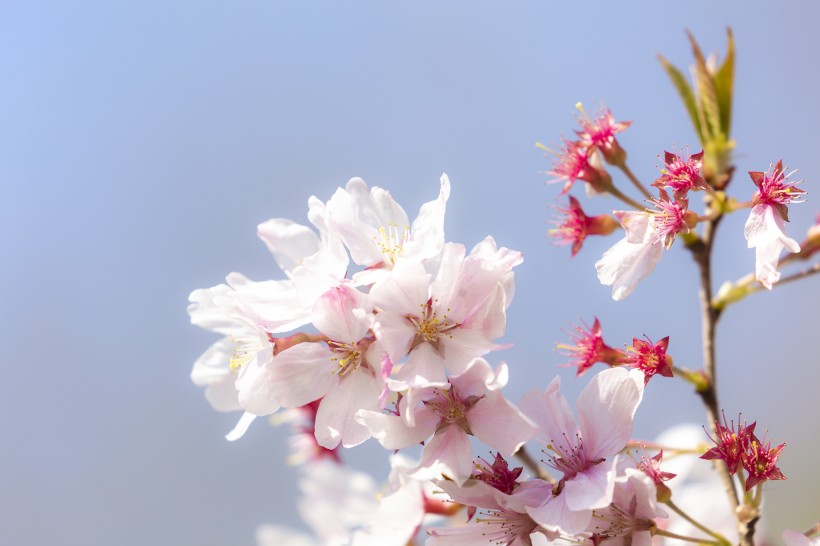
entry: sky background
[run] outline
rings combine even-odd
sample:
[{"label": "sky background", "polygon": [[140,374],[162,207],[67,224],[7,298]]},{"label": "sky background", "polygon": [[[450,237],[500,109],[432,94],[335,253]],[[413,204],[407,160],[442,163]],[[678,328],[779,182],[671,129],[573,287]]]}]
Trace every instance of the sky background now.
[{"label": "sky background", "polygon": [[[309,195],[325,200],[353,175],[390,190],[412,218],[422,203],[436,197],[442,171],[453,181],[445,226],[447,239],[471,246],[490,233],[499,244],[525,252],[525,262],[516,269],[517,294],[508,313],[507,349],[488,358],[509,363],[512,377],[507,393],[513,400],[561,373],[571,401],[588,380],[574,380],[553,348],[570,324],[599,317],[608,343],[620,347],[636,336],[671,337],[669,351],[678,366],[699,367],[701,350],[695,265],[677,243],[650,277],[625,302],[613,302],[596,278],[593,264],[616,239],[591,240],[574,260],[544,237],[560,187],[544,185],[549,164],[533,143],[555,144],[575,128],[574,104],[582,100],[590,109],[601,101],[633,126],[619,138],[637,175],[648,182],[657,176],[658,154],[677,145],[699,149],[687,117],[655,56],[660,52],[681,67],[692,60],[683,29],[691,29],[706,51],[725,51],[725,27],[734,28],[738,50],[733,134],[738,174],[729,193],[747,200],[755,188],[744,172],[764,169],[781,158],[805,179],[810,201],[792,208],[789,232],[800,241],[819,210],[812,194],[820,180],[817,23],[820,7],[814,2],[565,3],[531,2],[194,2],[1,2],[0,7],[0,285],[5,289],[0,324],[3,378],[0,387],[0,545],[132,546],[141,545],[252,546],[255,527],[264,522],[301,526],[294,504],[297,474],[285,465],[287,430],[256,423],[240,442],[223,440],[238,416],[214,412],[188,377],[193,361],[218,337],[190,325],[185,307],[191,289],[216,285],[234,270],[257,280],[282,276],[255,232],[257,224],[277,216],[305,223]],[[820,406],[818,383],[817,277],[750,298],[727,311],[718,331],[721,403],[730,417],[742,413],[787,446],[779,465],[790,480],[768,485],[769,528],[776,537],[784,526],[805,529],[820,517],[820,490],[816,468]],[[683,381],[654,379],[636,416],[635,437],[651,438],[678,421],[703,423],[703,410]],[[751,271],[755,257],[743,238],[744,212],[723,223],[717,241],[715,284]],[[384,480],[388,469],[381,448],[368,445],[344,454],[348,461]],[[608,212],[616,203],[602,198],[584,203],[591,213]]]}]

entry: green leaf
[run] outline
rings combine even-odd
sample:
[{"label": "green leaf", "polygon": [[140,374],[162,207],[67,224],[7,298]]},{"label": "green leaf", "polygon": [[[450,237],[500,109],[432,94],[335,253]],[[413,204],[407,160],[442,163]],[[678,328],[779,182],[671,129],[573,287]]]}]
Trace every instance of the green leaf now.
[{"label": "green leaf", "polygon": [[721,127],[724,134],[728,137],[730,133],[734,75],[735,53],[733,34],[731,28],[727,28],[727,48],[726,57],[715,75],[714,80],[715,84],[720,115]]},{"label": "green leaf", "polygon": [[722,135],[720,112],[714,78],[707,66],[706,60],[692,34],[687,31],[687,35],[690,41],[695,58],[694,75],[698,98],[699,115],[704,139],[704,143]]},{"label": "green leaf", "polygon": [[691,87],[682,73],[676,67],[666,60],[663,56],[659,55],[658,58],[679,94],[689,114],[698,137],[703,144],[704,138],[702,133],[701,126],[696,100]]}]

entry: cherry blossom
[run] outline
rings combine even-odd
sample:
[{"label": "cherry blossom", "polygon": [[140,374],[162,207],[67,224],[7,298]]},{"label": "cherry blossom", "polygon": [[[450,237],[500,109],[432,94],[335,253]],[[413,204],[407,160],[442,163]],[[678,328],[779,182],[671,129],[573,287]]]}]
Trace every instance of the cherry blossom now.
[{"label": "cherry blossom", "polygon": [[672,190],[675,198],[686,198],[689,191],[709,189],[701,173],[704,151],[695,154],[683,156],[665,151],[664,156],[665,167],[661,170],[661,176],[651,185],[661,188],[668,188]]},{"label": "cherry blossom", "polygon": [[574,326],[569,334],[574,344],[559,344],[555,346],[567,356],[571,357],[571,361],[563,366],[576,367],[576,376],[580,376],[596,363],[601,362],[611,366],[619,364],[626,355],[623,351],[609,347],[604,342],[600,323],[596,316],[591,328],[585,323],[581,326]]},{"label": "cherry blossom", "polygon": [[379,278],[379,271],[392,269],[398,262],[404,259],[420,262],[438,255],[444,243],[443,225],[446,205],[450,192],[449,178],[443,173],[440,182],[440,190],[438,198],[423,205],[411,226],[405,211],[392,197],[388,191],[378,187],[369,188],[361,178],[352,178],[343,189],[339,188],[326,205],[327,226],[347,247],[354,262],[371,269],[355,278],[357,283],[370,284]]},{"label": "cherry blossom", "polygon": [[627,467],[617,481],[611,504],[603,509],[594,510],[592,520],[587,530],[594,544],[603,544],[609,546],[650,546],[652,542],[652,532],[656,527],[655,518],[667,518],[666,513],[657,506],[655,483],[641,471]]},{"label": "cherry blossom", "polygon": [[784,249],[794,253],[800,252],[800,247],[797,241],[787,236],[785,232],[784,219],[776,207],[768,204],[760,204],[754,206],[745,225],[744,232],[749,248],[755,248],[755,274],[757,281],[767,289],[772,289],[773,285],[780,279],[780,273],[777,269],[778,262],[781,254]]},{"label": "cherry blossom", "polygon": [[578,418],[577,424],[566,400],[560,392],[560,378],[556,377],[548,386],[545,392],[529,391],[521,402],[521,409],[538,424],[536,438],[546,443],[547,464],[563,476],[541,504],[528,506],[528,513],[541,525],[548,529],[574,534],[584,531],[591,520],[593,510],[605,508],[612,502],[615,484],[615,468],[618,461],[617,455],[625,446],[631,434],[633,416],[642,397],[644,382],[641,374],[636,370],[628,371],[621,368],[611,368],[596,375],[577,398]]},{"label": "cherry blossom", "polygon": [[626,158],[626,153],[615,138],[616,134],[623,131],[631,125],[631,121],[616,122],[609,108],[601,107],[593,119],[589,118],[584,111],[580,103],[575,106],[584,116],[578,119],[582,129],[576,132],[583,144],[589,148],[600,150],[607,162],[616,165],[622,164]]},{"label": "cherry blossom", "polygon": [[656,233],[655,215],[643,212],[625,211],[615,211],[614,213],[626,231],[626,236],[605,252],[602,257],[595,265],[599,281],[606,286],[612,286],[612,298],[617,301],[623,300],[633,292],[639,283],[651,273],[662,256],[663,248]]},{"label": "cherry blossom", "polygon": [[[536,432],[533,423],[502,395],[501,390],[508,380],[508,368],[503,362],[494,371],[485,360],[479,358],[472,361],[462,373],[451,377],[446,388],[430,387],[419,389],[414,397],[404,397],[399,405],[399,415],[387,415],[372,411],[359,411],[359,420],[367,426],[373,436],[387,449],[402,449],[431,438],[425,445],[421,461],[413,474],[417,479],[430,479],[445,475],[460,485],[472,475],[472,450],[468,436],[473,435],[486,444],[510,456]],[[402,416],[412,411],[414,415],[411,424]],[[410,406],[417,399],[423,406],[416,408]]]},{"label": "cherry blossom", "polygon": [[753,196],[753,207],[744,229],[744,233],[749,248],[755,248],[755,275],[760,284],[769,289],[781,278],[777,267],[780,255],[784,249],[794,253],[800,252],[800,245],[794,240],[786,235],[784,222],[788,221],[788,203],[800,203],[800,197],[806,192],[795,187],[798,182],[790,182],[783,170],[782,161],[778,162],[770,172],[749,171],[749,175],[758,189]]},{"label": "cherry blossom", "polygon": [[504,249],[498,250],[492,241],[478,246],[466,257],[463,245],[447,243],[444,247],[436,275],[433,279],[422,264],[406,261],[399,264],[379,283],[372,287],[370,295],[378,310],[374,318],[373,330],[392,362],[397,363],[407,354],[409,359],[392,376],[390,387],[395,390],[447,384],[445,368],[456,374],[462,372],[469,361],[490,351],[494,346],[493,339],[503,333],[506,309],[512,296],[512,280],[511,269],[521,261],[521,255]]},{"label": "cherry blossom", "polygon": [[579,202],[573,196],[569,196],[569,206],[565,208],[557,208],[557,211],[563,215],[563,219],[556,222],[556,227],[549,230],[548,234],[556,239],[560,245],[571,245],[571,255],[575,256],[581,248],[584,241],[588,235],[608,235],[614,231],[618,225],[614,219],[608,215],[599,215],[590,217],[585,214]]}]

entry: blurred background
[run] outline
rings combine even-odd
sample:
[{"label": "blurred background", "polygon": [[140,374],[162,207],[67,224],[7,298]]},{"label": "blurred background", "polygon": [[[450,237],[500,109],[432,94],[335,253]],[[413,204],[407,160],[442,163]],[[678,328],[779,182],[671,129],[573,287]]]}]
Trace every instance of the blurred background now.
[{"label": "blurred background", "polygon": [[[620,347],[634,337],[671,337],[669,351],[678,366],[700,367],[700,332],[695,263],[677,244],[630,298],[617,304],[596,278],[593,264],[617,238],[590,240],[575,259],[544,236],[561,186],[544,184],[550,165],[534,142],[556,145],[575,128],[574,103],[605,104],[633,126],[619,137],[634,172],[648,183],[658,175],[658,154],[677,145],[700,149],[683,107],[655,57],[660,52],[680,67],[692,64],[684,29],[690,29],[706,51],[725,52],[727,25],[734,29],[738,49],[733,130],[738,172],[730,192],[745,201],[755,188],[744,172],[764,169],[781,158],[805,179],[810,201],[792,207],[789,234],[801,241],[819,209],[811,194],[820,180],[817,24],[820,8],[813,2],[577,3],[517,2],[227,2],[201,0],[170,2],[3,2],[0,6],[0,284],[5,290],[0,321],[3,378],[0,385],[0,546],[71,545],[253,545],[255,526],[267,522],[303,527],[296,509],[297,474],[285,465],[287,429],[259,422],[236,444],[223,440],[239,416],[214,412],[189,378],[192,363],[218,336],[189,325],[186,308],[189,291],[221,283],[227,273],[238,270],[257,280],[282,276],[255,232],[258,223],[277,216],[305,223],[309,194],[326,200],[353,175],[389,189],[413,218],[421,204],[437,196],[439,174],[447,171],[453,184],[445,225],[447,239],[471,246],[487,235],[524,253],[504,341],[515,345],[488,358],[509,363],[512,377],[507,393],[513,399],[561,374],[571,402],[589,378],[576,381],[554,349],[572,323],[599,317],[607,343]],[[779,465],[790,480],[768,484],[769,530],[777,540],[784,526],[804,530],[820,517],[816,456],[820,415],[817,308],[820,301],[817,277],[750,297],[726,312],[718,332],[721,404],[731,418],[740,412],[787,446]],[[634,436],[648,439],[680,421],[703,423],[703,410],[684,382],[656,377],[638,411]],[[754,255],[743,239],[744,212],[723,223],[717,242],[715,284],[741,277],[753,268]],[[380,447],[369,444],[344,454],[348,461],[384,480],[388,465]],[[613,200],[585,200],[591,214],[620,208]]]}]

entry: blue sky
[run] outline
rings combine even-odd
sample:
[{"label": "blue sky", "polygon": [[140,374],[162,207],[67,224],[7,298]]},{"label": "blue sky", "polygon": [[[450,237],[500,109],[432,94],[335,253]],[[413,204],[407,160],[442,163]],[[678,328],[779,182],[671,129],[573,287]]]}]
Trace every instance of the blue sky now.
[{"label": "blue sky", "polygon": [[[559,187],[543,185],[549,165],[534,142],[555,143],[574,129],[574,103],[604,103],[633,125],[621,140],[639,177],[653,179],[663,150],[697,143],[677,98],[655,58],[659,52],[682,67],[691,62],[684,29],[692,30],[707,51],[724,51],[726,26],[735,30],[738,49],[734,136],[737,141],[735,195],[746,199],[754,188],[744,172],[765,169],[780,158],[799,171],[810,194],[820,177],[815,129],[819,125],[817,7],[811,2],[574,3],[520,2],[306,3],[193,1],[189,2],[5,2],[0,7],[0,154],[2,285],[6,288],[0,340],[6,378],[0,383],[0,427],[6,438],[0,462],[0,543],[12,545],[251,545],[258,523],[296,523],[294,473],[284,465],[286,430],[257,425],[238,444],[222,439],[236,417],[213,412],[188,377],[193,360],[216,338],[189,325],[185,309],[190,290],[219,283],[230,270],[263,280],[280,274],[254,230],[269,217],[289,217],[304,223],[309,194],[325,200],[352,175],[389,189],[411,215],[437,192],[439,175],[447,171],[453,186],[446,222],[447,239],[471,246],[487,235],[524,253],[505,341],[515,345],[492,358],[510,363],[512,398],[561,372],[570,391],[581,389],[552,348],[569,324],[598,315],[610,343],[620,345],[635,336],[671,337],[670,352],[681,366],[698,367],[700,352],[694,264],[679,247],[667,254],[654,274],[626,302],[614,303],[595,277],[592,265],[614,240],[591,241],[575,259],[544,236]],[[770,485],[771,529],[805,528],[819,516],[810,507],[820,505],[814,470],[820,402],[815,394],[820,338],[816,335],[817,281],[813,279],[752,298],[727,311],[719,330],[721,398],[728,415],[742,413],[788,445],[781,468],[791,480]],[[637,417],[636,436],[649,438],[681,419],[701,423],[703,413],[684,384],[654,380]],[[742,212],[724,223],[718,238],[716,284],[745,275],[753,266],[753,252],[745,247]],[[789,232],[800,240],[819,209],[810,201],[793,209]],[[380,450],[369,446],[348,455],[355,465],[386,471]],[[614,203],[602,199],[588,204],[593,213],[607,212]]]}]

